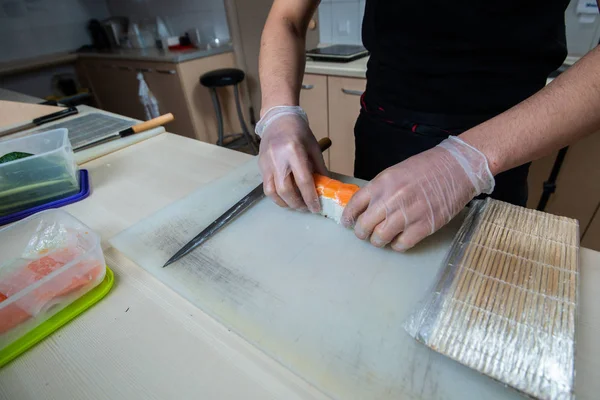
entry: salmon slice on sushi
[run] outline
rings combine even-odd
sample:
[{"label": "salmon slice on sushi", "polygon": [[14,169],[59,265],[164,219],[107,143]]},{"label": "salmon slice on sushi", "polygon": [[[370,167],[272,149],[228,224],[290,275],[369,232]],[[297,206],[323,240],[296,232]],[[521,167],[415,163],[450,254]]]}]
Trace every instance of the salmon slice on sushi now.
[{"label": "salmon slice on sushi", "polygon": [[333,220],[339,224],[344,209],[354,194],[360,189],[358,185],[344,183],[340,181],[318,174],[313,174],[313,178],[315,182],[316,189],[321,203],[321,215]]}]

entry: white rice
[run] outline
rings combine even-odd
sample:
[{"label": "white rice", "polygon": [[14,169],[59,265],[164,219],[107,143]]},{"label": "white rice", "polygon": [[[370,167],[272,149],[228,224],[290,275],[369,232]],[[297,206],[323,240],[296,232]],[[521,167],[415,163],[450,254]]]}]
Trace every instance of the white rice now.
[{"label": "white rice", "polygon": [[341,218],[344,208],[343,206],[338,203],[335,199],[327,198],[328,197],[319,196],[321,205],[321,212],[320,214],[328,218],[333,220],[340,225]]}]

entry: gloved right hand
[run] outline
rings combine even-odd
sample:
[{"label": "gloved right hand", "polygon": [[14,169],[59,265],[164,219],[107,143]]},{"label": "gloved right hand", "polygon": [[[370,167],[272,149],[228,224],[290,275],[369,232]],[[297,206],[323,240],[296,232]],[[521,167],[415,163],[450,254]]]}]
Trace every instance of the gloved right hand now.
[{"label": "gloved right hand", "polygon": [[312,174],[314,172],[327,176],[324,160],[317,141],[309,127],[307,116],[300,107],[286,106],[272,107],[267,111],[256,126],[256,132],[261,138],[258,164],[263,178],[264,192],[277,204],[282,207],[290,207],[296,209],[308,209],[312,212],[316,213],[320,211],[320,204]]},{"label": "gloved right hand", "polygon": [[352,197],[343,212],[342,221],[346,227],[353,227],[357,237],[364,240],[370,237],[371,244],[381,248],[389,243],[394,250],[405,251],[446,224],[465,207],[470,200],[482,193],[491,194],[496,184],[485,154],[458,137],[450,136],[435,147],[405,160],[383,171]]}]

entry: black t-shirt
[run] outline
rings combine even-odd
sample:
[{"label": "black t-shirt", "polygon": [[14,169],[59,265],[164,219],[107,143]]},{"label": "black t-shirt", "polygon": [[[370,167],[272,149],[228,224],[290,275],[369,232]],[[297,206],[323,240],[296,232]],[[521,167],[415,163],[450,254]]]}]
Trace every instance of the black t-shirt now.
[{"label": "black t-shirt", "polygon": [[447,114],[485,114],[502,112],[543,88],[549,74],[561,65],[567,54],[564,15],[569,0],[367,0],[362,30],[364,46],[371,52],[367,74],[367,97],[383,104],[414,111]]}]

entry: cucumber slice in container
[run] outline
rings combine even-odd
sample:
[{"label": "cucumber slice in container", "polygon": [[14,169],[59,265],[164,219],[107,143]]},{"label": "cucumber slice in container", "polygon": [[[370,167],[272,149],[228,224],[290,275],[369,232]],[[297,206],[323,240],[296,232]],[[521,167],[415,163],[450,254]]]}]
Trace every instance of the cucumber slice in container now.
[{"label": "cucumber slice in container", "polygon": [[0,157],[0,164],[18,160],[24,158],[28,157],[33,156],[33,154],[21,152],[12,152]]}]

